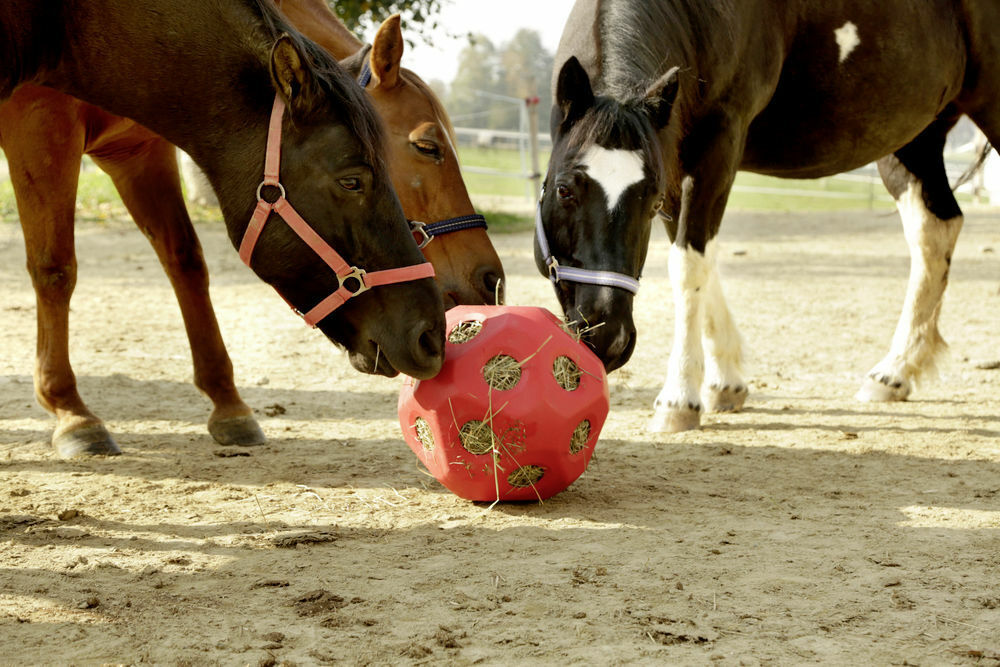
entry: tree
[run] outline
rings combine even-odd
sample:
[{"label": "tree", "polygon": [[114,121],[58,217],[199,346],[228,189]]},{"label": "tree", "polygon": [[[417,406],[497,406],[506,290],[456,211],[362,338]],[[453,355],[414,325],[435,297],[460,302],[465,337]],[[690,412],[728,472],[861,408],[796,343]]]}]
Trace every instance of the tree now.
[{"label": "tree", "polygon": [[438,27],[437,16],[443,4],[450,0],[327,0],[330,7],[345,25],[357,35],[372,34],[379,24],[392,14],[400,13],[407,28],[407,38],[416,35],[423,39],[427,39],[427,34]]},{"label": "tree", "polygon": [[499,88],[496,76],[497,66],[497,52],[491,41],[483,35],[469,35],[469,43],[462,51],[459,57],[459,67],[450,88],[450,92],[446,100],[446,105],[453,122],[457,125],[467,125],[477,127],[494,127],[489,118],[491,103],[484,98],[482,93],[499,93]]},{"label": "tree", "polygon": [[[471,35],[469,44],[461,54],[459,67],[446,102],[448,110],[457,124],[494,129],[520,130],[521,105],[514,101],[536,96],[540,98],[541,121],[543,128],[551,102],[549,86],[553,64],[553,56],[542,46],[540,34],[536,30],[522,29],[499,50],[483,35]],[[501,96],[512,100],[505,101],[493,96]]]},{"label": "tree", "polygon": [[514,97],[523,98],[538,96],[540,100],[539,108],[542,115],[542,126],[545,126],[545,119],[551,106],[550,82],[554,57],[542,45],[540,32],[529,29],[521,29],[515,34],[514,38],[503,47],[500,54],[498,77],[503,83],[504,94]]}]

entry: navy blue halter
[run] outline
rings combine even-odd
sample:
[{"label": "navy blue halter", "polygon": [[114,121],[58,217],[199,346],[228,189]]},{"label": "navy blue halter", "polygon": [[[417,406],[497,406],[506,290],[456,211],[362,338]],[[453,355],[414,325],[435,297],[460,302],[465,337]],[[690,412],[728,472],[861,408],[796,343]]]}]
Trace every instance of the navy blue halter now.
[{"label": "navy blue halter", "polygon": [[[408,221],[420,249],[426,247],[436,236],[468,229],[478,228],[487,229],[488,225],[484,216],[477,214],[469,214],[431,223],[413,220]],[[365,56],[357,82],[362,88],[366,88],[372,78],[372,71],[369,64],[369,59]]]}]

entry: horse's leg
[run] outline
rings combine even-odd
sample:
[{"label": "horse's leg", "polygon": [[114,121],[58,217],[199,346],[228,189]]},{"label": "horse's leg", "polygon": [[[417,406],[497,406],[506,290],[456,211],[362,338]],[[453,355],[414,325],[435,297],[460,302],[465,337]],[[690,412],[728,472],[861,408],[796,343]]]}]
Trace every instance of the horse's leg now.
[{"label": "horse's leg", "polygon": [[170,280],[179,303],[193,357],[195,385],[212,400],[214,407],[208,425],[210,433],[222,445],[257,445],[266,443],[266,439],[248,406],[242,400],[235,386],[232,364],[224,345],[208,291],[208,274],[199,242],[183,201],[174,147],[161,138],[137,126],[128,140],[99,147],[91,153],[97,164],[109,174],[134,220],[150,241]]},{"label": "horse's leg", "polygon": [[739,412],[742,408],[749,392],[742,375],[742,341],[724,297],[717,268],[717,243],[713,240],[707,245],[706,256],[710,267],[710,271],[704,297],[705,303],[703,330],[703,345],[705,352],[705,379],[702,394],[707,410],[713,412]]},{"label": "horse's leg", "polygon": [[[702,383],[707,371],[706,403],[714,410],[739,410],[748,394],[740,372],[741,343],[722,293],[717,273],[715,241],[738,162],[740,138],[723,129],[737,124],[721,123],[717,126],[696,128],[691,138],[703,147],[699,161],[683,181],[681,207],[674,240],[669,257],[669,271],[675,305],[675,334],[665,383],[655,402],[654,415],[649,425],[650,430],[674,432],[696,428],[700,425]],[[705,350],[710,357],[706,368]]]},{"label": "horse's leg", "polygon": [[76,107],[60,94],[52,92],[53,101],[39,112],[31,112],[32,106],[43,107],[24,87],[0,108],[0,128],[24,236],[28,270],[36,293],[37,339],[34,379],[36,399],[42,407],[54,414],[57,422],[51,440],[59,456],[66,458],[89,455],[117,455],[121,451],[100,419],[91,412],[80,397],[69,357],[69,306],[77,276],[74,242],[75,200],[84,141],[83,125],[77,122]]},{"label": "horse's leg", "polygon": [[864,401],[905,401],[916,381],[934,370],[936,359],[947,347],[938,330],[938,321],[954,247],[963,222],[962,214],[949,185],[943,161],[945,137],[958,118],[948,116],[935,121],[909,144],[878,162],[879,171],[887,188],[896,201],[911,256],[911,270],[903,307],[888,354],[870,371],[856,397]]}]

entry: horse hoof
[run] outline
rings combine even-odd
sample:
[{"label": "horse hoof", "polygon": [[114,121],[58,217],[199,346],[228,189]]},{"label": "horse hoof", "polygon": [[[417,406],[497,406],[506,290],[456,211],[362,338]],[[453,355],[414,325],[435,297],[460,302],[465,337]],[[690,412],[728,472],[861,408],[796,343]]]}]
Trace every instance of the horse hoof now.
[{"label": "horse hoof", "polygon": [[52,441],[57,453],[61,458],[66,459],[89,456],[114,456],[123,453],[103,424],[92,424],[54,435]]},{"label": "horse hoof", "polygon": [[748,395],[748,388],[745,386],[740,386],[732,387],[728,385],[720,388],[716,386],[710,387],[704,398],[706,410],[713,412],[737,412],[741,411]]},{"label": "horse hoof", "polygon": [[862,386],[855,396],[857,400],[864,402],[897,402],[906,401],[910,392],[910,383],[903,381],[895,381],[886,376],[870,377],[865,378]]},{"label": "horse hoof", "polygon": [[267,439],[256,420],[248,415],[218,420],[208,424],[209,432],[217,443],[226,446],[257,446],[267,444]]},{"label": "horse hoof", "polygon": [[664,432],[673,433],[698,429],[700,425],[700,409],[696,408],[684,407],[686,408],[668,408],[657,410],[648,425],[648,430],[652,432]]}]

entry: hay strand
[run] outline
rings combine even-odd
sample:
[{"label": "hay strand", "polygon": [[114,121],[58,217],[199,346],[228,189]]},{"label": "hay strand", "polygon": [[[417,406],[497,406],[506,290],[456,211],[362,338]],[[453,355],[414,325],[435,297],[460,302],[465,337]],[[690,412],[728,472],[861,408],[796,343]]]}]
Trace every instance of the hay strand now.
[{"label": "hay strand", "polygon": [[578,365],[572,359],[562,354],[553,361],[553,374],[560,387],[567,391],[574,391],[579,387],[582,373]]},{"label": "hay strand", "polygon": [[463,447],[468,451],[473,454],[479,455],[486,454],[494,450],[495,444],[495,436],[489,423],[481,420],[471,420],[463,424],[459,432],[460,441]]},{"label": "hay strand", "polygon": [[521,379],[521,363],[509,355],[500,354],[493,357],[483,366],[482,373],[485,380],[491,388],[503,391],[513,389]]},{"label": "hay strand", "polygon": [[585,419],[575,429],[571,437],[569,450],[571,454],[576,454],[583,450],[590,438],[591,428],[590,421]]},{"label": "hay strand", "polygon": [[543,478],[545,470],[542,467],[534,465],[526,465],[518,468],[508,475],[507,482],[514,487],[523,487],[532,486]]},{"label": "hay strand", "polygon": [[462,344],[471,340],[477,336],[482,329],[483,322],[475,320],[467,320],[459,323],[449,332],[448,341],[454,344]]},{"label": "hay strand", "polygon": [[423,446],[424,450],[429,451],[433,450],[435,442],[432,430],[428,422],[421,417],[417,417],[414,424],[415,433],[417,438]]}]

